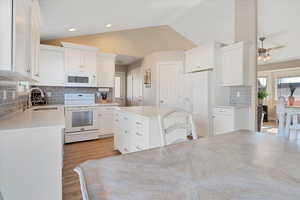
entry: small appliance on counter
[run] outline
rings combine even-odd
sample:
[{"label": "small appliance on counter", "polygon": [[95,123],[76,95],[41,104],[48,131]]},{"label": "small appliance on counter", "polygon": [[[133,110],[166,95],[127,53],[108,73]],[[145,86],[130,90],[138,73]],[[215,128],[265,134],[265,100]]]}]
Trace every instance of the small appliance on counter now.
[{"label": "small appliance on counter", "polygon": [[98,89],[99,93],[97,93],[97,98],[99,103],[104,103],[102,104],[108,103],[108,94],[110,90],[108,89],[110,88],[100,88]]}]

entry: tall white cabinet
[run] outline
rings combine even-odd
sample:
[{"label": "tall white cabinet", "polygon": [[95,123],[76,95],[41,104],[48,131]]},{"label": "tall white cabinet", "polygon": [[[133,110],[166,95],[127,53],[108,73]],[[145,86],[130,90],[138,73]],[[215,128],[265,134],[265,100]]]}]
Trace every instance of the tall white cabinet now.
[{"label": "tall white cabinet", "polygon": [[0,5],[0,42],[1,46],[0,57],[0,73],[3,74],[19,76],[27,78],[36,78],[38,74],[37,72],[38,52],[37,48],[39,48],[39,9],[38,0],[20,0],[16,1],[6,0],[1,0]]}]

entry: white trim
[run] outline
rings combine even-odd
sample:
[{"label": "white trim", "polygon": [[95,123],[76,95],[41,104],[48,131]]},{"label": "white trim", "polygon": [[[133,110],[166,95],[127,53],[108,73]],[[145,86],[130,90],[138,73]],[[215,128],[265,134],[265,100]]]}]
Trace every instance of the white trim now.
[{"label": "white trim", "polygon": [[49,45],[45,45],[41,44],[40,46],[40,50],[50,50],[64,52],[65,50],[65,48],[64,47]]},{"label": "white trim", "polygon": [[62,46],[66,48],[80,49],[92,51],[98,51],[99,49],[100,48],[92,47],[93,46],[80,45],[72,43],[65,42],[61,42]]},{"label": "white trim", "polygon": [[185,70],[184,67],[184,62],[182,61],[169,61],[167,62],[158,62],[156,65],[156,77],[157,81],[155,82],[157,82],[156,93],[156,104],[159,108],[160,106],[160,79],[159,66],[162,65],[168,65],[172,64],[177,65],[181,65],[182,67],[182,69],[180,69],[180,72],[184,74],[185,73],[184,70]]}]

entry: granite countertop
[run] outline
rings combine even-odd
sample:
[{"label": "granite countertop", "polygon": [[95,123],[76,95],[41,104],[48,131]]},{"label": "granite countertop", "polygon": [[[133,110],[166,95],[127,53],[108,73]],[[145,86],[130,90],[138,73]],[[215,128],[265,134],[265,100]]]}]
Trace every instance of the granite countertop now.
[{"label": "granite countertop", "polygon": [[[45,105],[43,106],[35,106],[23,112],[20,111],[7,116],[0,119],[0,131],[3,130],[21,129],[28,128],[48,127],[53,126],[59,126],[63,128],[65,127],[64,106],[62,105]],[[58,108],[55,110],[41,110],[35,111],[35,109],[39,109],[40,108]]]},{"label": "granite countertop", "polygon": [[74,105],[64,105],[62,106],[69,107],[92,107],[107,106],[120,106],[120,104],[118,103],[113,102],[109,103],[100,103],[90,104]]},{"label": "granite countertop", "polygon": [[153,106],[133,106],[131,107],[121,107],[120,110],[126,112],[132,113],[146,117],[156,117],[167,112],[174,110],[175,109],[167,108],[161,108]]},{"label": "granite countertop", "polygon": [[299,200],[300,196],[300,141],[289,141],[283,138],[254,133],[247,131],[240,131],[208,138],[202,138],[198,140],[140,152],[96,160],[87,161],[79,165],[78,169],[83,172],[89,200],[141,200],[209,200],[248,200],[252,199],[271,200]]}]

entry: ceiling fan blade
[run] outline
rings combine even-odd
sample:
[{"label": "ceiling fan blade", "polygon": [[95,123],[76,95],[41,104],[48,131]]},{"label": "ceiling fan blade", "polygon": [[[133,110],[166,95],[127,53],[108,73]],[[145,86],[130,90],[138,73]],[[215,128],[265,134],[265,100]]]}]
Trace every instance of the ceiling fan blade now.
[{"label": "ceiling fan blade", "polygon": [[271,47],[273,48],[268,48],[267,51],[269,51],[281,49],[286,47],[286,45],[279,45],[281,46]]}]

